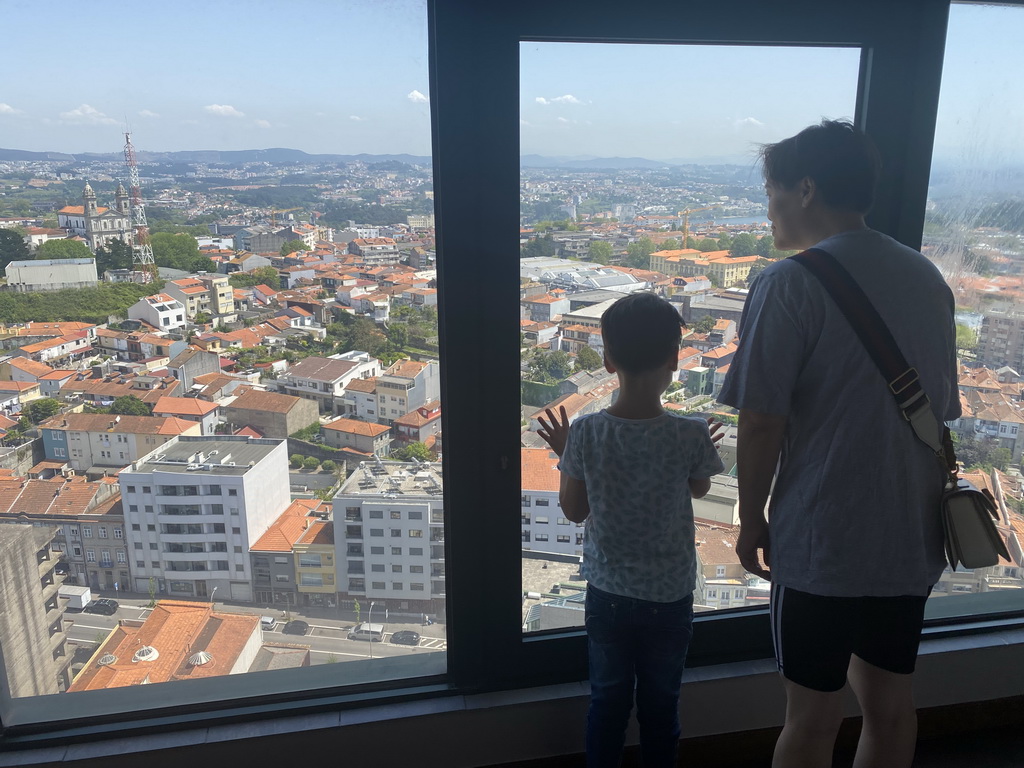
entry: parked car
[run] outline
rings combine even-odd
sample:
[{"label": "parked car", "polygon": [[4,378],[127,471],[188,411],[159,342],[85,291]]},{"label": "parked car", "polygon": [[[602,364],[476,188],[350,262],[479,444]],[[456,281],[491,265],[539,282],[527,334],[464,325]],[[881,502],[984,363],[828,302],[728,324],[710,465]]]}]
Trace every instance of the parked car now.
[{"label": "parked car", "polygon": [[362,640],[374,642],[381,642],[383,639],[383,633],[384,625],[376,623],[371,624],[363,622],[357,625],[350,630],[347,636],[349,640]]},{"label": "parked car", "polygon": [[390,640],[391,643],[418,646],[421,637],[419,633],[411,630],[402,630],[392,634]]},{"label": "parked car", "polygon": [[294,620],[286,624],[281,631],[286,634],[303,635],[307,634],[309,630],[309,626],[307,622],[299,620]]},{"label": "parked car", "polygon": [[274,629],[276,625],[277,621],[273,616],[262,616],[260,620],[261,628],[269,631]]},{"label": "parked car", "polygon": [[107,598],[101,598],[89,603],[83,610],[88,613],[92,613],[106,615],[113,615],[119,609],[119,603],[115,600]]}]

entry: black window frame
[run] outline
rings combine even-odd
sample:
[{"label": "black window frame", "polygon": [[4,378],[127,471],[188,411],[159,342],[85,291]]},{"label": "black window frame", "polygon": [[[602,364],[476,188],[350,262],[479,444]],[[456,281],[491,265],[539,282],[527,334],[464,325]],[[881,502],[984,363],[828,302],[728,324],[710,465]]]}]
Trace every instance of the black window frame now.
[{"label": "black window frame", "polygon": [[[916,248],[921,242],[949,6],[930,0],[873,0],[824,6],[809,0],[788,0],[783,5],[741,0],[681,8],[674,0],[657,0],[632,15],[610,0],[569,0],[556,4],[525,0],[515,3],[466,3],[461,0],[428,0],[430,87],[439,291],[439,339],[444,434],[445,556],[459,565],[447,570],[448,672],[444,677],[279,693],[157,710],[136,711],[38,726],[30,724],[0,728],[5,743],[41,746],[155,727],[145,719],[163,715],[169,728],[272,716],[286,699],[290,713],[379,703],[386,698],[487,691],[586,679],[583,632],[576,630],[524,635],[521,630],[521,557],[518,332],[519,190],[519,44],[526,41],[844,46],[862,49],[855,120],[878,144],[885,163],[871,225]],[[767,610],[740,610],[704,614],[697,619],[689,657],[691,666],[771,656]],[[993,615],[1020,617],[1021,610],[1003,610],[993,601]],[[481,232],[488,232],[486,258],[481,258]],[[480,424],[488,424],[488,440],[479,440]],[[950,615],[943,627],[962,620]]]}]

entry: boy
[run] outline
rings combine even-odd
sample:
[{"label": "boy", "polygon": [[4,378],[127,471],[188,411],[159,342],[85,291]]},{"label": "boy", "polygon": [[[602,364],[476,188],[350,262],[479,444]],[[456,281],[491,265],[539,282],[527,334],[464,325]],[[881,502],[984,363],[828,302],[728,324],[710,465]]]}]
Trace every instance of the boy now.
[{"label": "boy", "polygon": [[710,488],[710,477],[724,469],[711,434],[721,427],[697,418],[678,417],[663,410],[661,398],[677,368],[681,329],[680,316],[669,303],[649,293],[636,293],[616,301],[603,315],[601,323],[606,369],[619,375],[619,399],[610,408],[569,423],[564,408],[557,417],[549,409],[538,433],[561,458],[560,502],[564,516],[577,523],[587,521],[582,571],[588,582],[586,607],[591,695],[586,736],[587,766],[618,766],[635,689],[642,755],[644,766],[674,766],[679,735],[678,708],[682,673],[691,632],[696,571],[692,499],[704,496]]}]

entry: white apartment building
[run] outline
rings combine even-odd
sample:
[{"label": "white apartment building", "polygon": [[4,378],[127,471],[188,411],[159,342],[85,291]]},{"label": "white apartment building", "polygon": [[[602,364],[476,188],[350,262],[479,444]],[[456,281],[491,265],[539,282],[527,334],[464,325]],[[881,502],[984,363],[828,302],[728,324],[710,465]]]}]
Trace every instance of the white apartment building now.
[{"label": "white apartment building", "polygon": [[377,419],[379,423],[390,425],[394,420],[440,397],[440,373],[438,360],[417,361],[402,359],[397,361],[377,378],[376,389],[378,400]]},{"label": "white apartment building", "polygon": [[249,549],[290,504],[287,445],[285,440],[231,436],[183,436],[173,439],[119,473],[128,550],[131,561],[134,591],[147,593],[153,579],[157,593],[190,598],[211,598],[215,589],[221,599],[252,601],[253,593]]},{"label": "white apartment building", "polygon": [[445,611],[445,562],[441,463],[405,462],[385,462],[377,460],[360,463],[334,498],[335,541],[339,596],[341,600],[359,600],[365,613],[371,601],[378,605],[383,619],[384,609],[441,614]]},{"label": "white apartment building", "polygon": [[186,311],[184,306],[181,302],[165,293],[159,293],[150,296],[144,297],[130,307],[127,312],[129,318],[135,320],[141,320],[161,330],[167,331],[182,328],[186,325]]},{"label": "white apartment building", "polygon": [[521,474],[522,480],[521,503],[521,533],[523,550],[579,556],[583,554],[584,526],[572,522],[565,517],[559,504],[558,497],[560,478],[557,467],[558,457],[548,449],[521,449]]},{"label": "white apartment building", "polygon": [[376,377],[381,373],[380,361],[365,352],[352,351],[329,358],[309,357],[293,365],[276,379],[273,385],[279,392],[316,401],[321,411],[337,415],[345,413],[345,388],[352,380]]}]

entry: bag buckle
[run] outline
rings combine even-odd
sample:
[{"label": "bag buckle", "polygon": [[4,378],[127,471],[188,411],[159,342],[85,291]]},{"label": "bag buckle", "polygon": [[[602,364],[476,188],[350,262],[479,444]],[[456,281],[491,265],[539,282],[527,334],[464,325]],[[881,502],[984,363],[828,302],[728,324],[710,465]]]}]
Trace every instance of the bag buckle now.
[{"label": "bag buckle", "polygon": [[894,395],[898,395],[905,390],[914,384],[919,381],[919,375],[915,367],[911,367],[887,384]]}]

